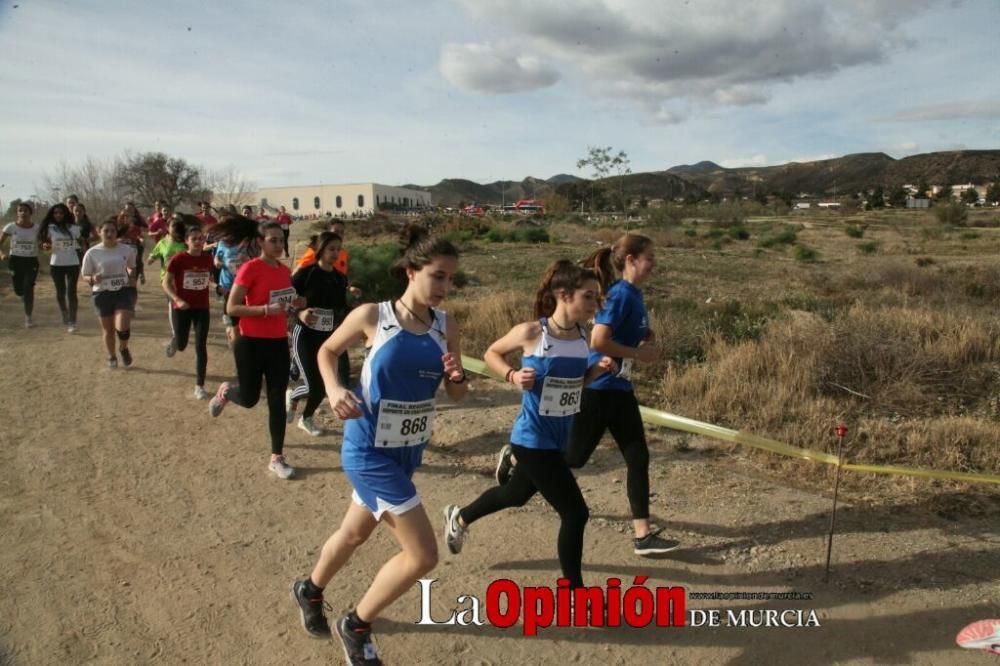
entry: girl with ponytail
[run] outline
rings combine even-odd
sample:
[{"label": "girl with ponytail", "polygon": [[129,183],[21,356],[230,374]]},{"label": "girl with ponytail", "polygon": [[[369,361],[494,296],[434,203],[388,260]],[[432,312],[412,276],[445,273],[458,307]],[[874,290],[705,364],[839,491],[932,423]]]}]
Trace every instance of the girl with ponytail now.
[{"label": "girl with ponytail", "polygon": [[[591,338],[591,363],[602,355],[612,356],[620,370],[616,373],[604,375],[583,391],[580,414],[572,426],[566,458],[570,468],[581,468],[586,464],[606,430],[610,430],[625,460],[627,469],[627,490],[634,528],[633,546],[635,554],[648,555],[668,552],[678,547],[678,541],[663,538],[649,530],[649,454],[642,421],[630,376],[634,361],[651,362],[658,355],[640,287],[655,267],[655,251],[651,239],[637,234],[626,234],[618,239],[613,246],[597,250],[582,263],[598,274],[606,299],[601,311],[596,316]],[[615,282],[616,273],[623,277]]]},{"label": "girl with ponytail", "polygon": [[[437,308],[450,291],[458,265],[458,252],[450,242],[429,237],[424,229],[412,225],[402,232],[403,251],[392,270],[406,285],[401,298],[376,304],[364,304],[354,309],[319,349],[318,363],[331,407],[345,423],[341,457],[343,470],[354,488],[353,498],[338,530],[327,541],[309,577],[293,582],[292,595],[300,610],[304,629],[315,638],[329,638],[332,632],[323,611],[323,590],[356,550],[382,523],[391,531],[402,550],[385,564],[355,608],[336,622],[335,630],[351,663],[380,664],[370,625],[386,607],[437,565],[438,555],[434,532],[411,478],[431,435],[434,413],[434,396],[442,381],[451,400],[463,399],[468,389],[461,363],[460,334],[457,323]],[[353,390],[342,384],[337,372],[337,358],[362,339],[368,348],[358,386]]]},{"label": "girl with ponytail", "polygon": [[[507,484],[491,488],[463,508],[452,504],[445,509],[445,540],[452,554],[460,553],[468,527],[479,519],[507,508],[523,506],[538,491],[556,511],[561,519],[557,548],[562,574],[573,588],[582,587],[582,555],[584,531],[589,515],[582,493],[564,458],[564,450],[574,417],[580,410],[580,397],[584,386],[615,367],[611,358],[603,358],[588,368],[589,349],[583,325],[598,309],[599,282],[597,274],[561,259],[550,266],[543,277],[535,299],[535,320],[519,324],[490,346],[485,355],[485,360],[490,369],[522,390],[522,407],[511,432],[510,447],[518,462]],[[522,352],[521,369],[513,368],[504,357],[518,351]]]}]

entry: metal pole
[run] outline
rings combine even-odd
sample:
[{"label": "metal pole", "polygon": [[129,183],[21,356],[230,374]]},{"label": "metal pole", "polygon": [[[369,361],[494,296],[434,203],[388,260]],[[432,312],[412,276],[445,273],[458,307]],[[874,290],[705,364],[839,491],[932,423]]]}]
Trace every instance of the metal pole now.
[{"label": "metal pole", "polygon": [[824,577],[823,581],[828,583],[833,541],[835,529],[836,513],[842,462],[843,442],[848,430],[844,423],[838,423],[835,429],[836,434],[838,438],[837,457],[837,464],[835,476],[835,483],[830,524],[828,538],[828,544]]}]

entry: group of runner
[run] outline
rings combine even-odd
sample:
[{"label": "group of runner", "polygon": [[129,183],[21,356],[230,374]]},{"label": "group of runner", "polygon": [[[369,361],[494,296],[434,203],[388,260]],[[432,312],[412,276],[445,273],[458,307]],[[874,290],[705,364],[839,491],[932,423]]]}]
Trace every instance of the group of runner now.
[{"label": "group of runner", "polygon": [[[249,409],[258,404],[265,382],[271,444],[270,470],[283,480],[295,475],[283,454],[285,431],[299,401],[306,400],[298,425],[311,435],[321,434],[312,417],[325,395],[335,415],[345,423],[340,460],[354,491],[340,526],[326,541],[310,575],[291,584],[304,629],[313,637],[329,638],[336,632],[350,664],[380,664],[370,625],[383,610],[438,564],[435,533],[412,479],[433,430],[436,394],[442,383],[450,399],[460,401],[469,389],[461,358],[461,329],[440,307],[450,291],[459,260],[457,248],[412,224],[404,232],[400,257],[392,269],[405,288],[399,299],[347,308],[346,257],[336,228],[315,236],[295,275],[281,260],[287,241],[280,224],[230,213],[211,225],[215,252],[206,252],[206,232],[199,220],[174,225],[166,236],[175,245],[151,252],[150,260],[163,259],[163,289],[170,301],[171,336],[166,355],[184,350],[194,329],[196,352],[196,397],[205,399],[210,282],[216,282],[225,301],[224,316],[236,364],[237,382],[222,382],[209,404],[210,415],[218,416],[230,402]],[[590,512],[572,470],[587,463],[605,432],[610,430],[626,462],[628,498],[634,527],[633,550],[638,556],[669,552],[679,545],[652,530],[649,518],[649,453],[630,375],[633,363],[654,360],[657,351],[640,288],[656,266],[651,239],[630,233],[579,263],[559,260],[545,271],[536,294],[534,320],[517,324],[484,354],[488,368],[522,390],[521,407],[507,445],[498,453],[497,484],[463,507],[453,503],[445,509],[444,537],[450,553],[460,553],[473,523],[505,508],[521,506],[539,492],[561,518],[556,547],[563,576],[571,588],[583,587],[583,536]],[[139,263],[136,249],[119,241],[127,211],[96,226],[96,241],[82,257],[82,275],[91,286],[111,367],[116,366],[115,339],[124,365],[133,363],[128,347]],[[11,236],[11,271],[30,326],[37,248],[31,266],[30,241],[52,244],[52,266],[81,266],[71,241],[90,242],[66,223],[73,213],[63,204],[54,205],[37,231],[30,232],[31,206],[20,204],[17,222],[4,228],[0,241]],[[400,548],[381,568],[360,601],[331,628],[324,612],[324,589],[380,523],[387,526]],[[75,328],[74,270],[54,271],[64,283],[59,302],[66,323]],[[356,387],[350,387],[347,350],[362,341],[367,351]],[[292,361],[303,381],[297,389],[288,389]],[[521,352],[520,368],[507,360]],[[289,316],[294,318],[289,352]],[[593,319],[590,335],[583,326]]]}]

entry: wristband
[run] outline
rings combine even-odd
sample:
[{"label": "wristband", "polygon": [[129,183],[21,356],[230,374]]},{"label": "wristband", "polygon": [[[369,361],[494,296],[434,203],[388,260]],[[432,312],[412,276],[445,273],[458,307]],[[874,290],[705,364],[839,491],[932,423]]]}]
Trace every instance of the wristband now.
[{"label": "wristband", "polygon": [[512,379],[513,375],[516,371],[516,370],[512,368],[507,371],[507,372],[505,376],[505,382],[509,383],[513,383]]},{"label": "wristband", "polygon": [[465,383],[467,376],[463,368],[462,374],[460,380],[454,380],[449,377],[447,378],[449,382],[456,385]]}]

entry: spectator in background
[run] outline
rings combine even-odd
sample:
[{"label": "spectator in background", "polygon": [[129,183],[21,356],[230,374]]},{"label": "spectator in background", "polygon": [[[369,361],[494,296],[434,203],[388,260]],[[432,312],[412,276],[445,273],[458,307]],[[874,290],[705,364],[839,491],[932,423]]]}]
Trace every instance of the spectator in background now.
[{"label": "spectator in background", "polygon": [[288,243],[290,231],[290,227],[292,223],[292,219],[290,215],[288,215],[284,206],[280,206],[279,212],[276,217],[275,220],[281,228],[284,239],[284,254],[286,258],[289,257],[289,248]]}]

